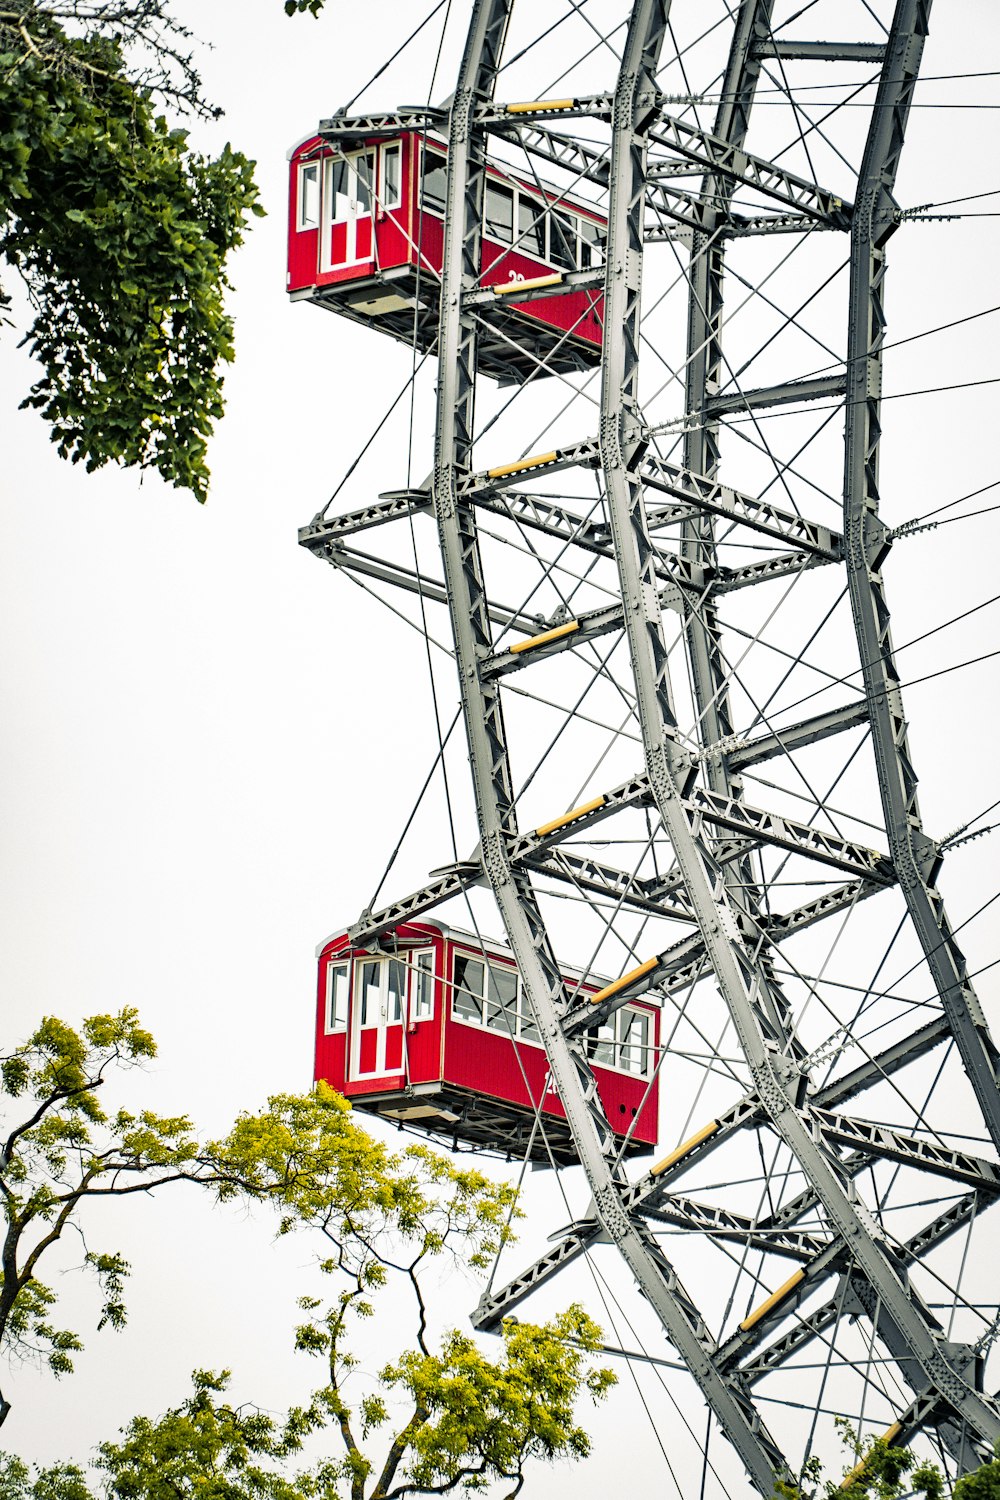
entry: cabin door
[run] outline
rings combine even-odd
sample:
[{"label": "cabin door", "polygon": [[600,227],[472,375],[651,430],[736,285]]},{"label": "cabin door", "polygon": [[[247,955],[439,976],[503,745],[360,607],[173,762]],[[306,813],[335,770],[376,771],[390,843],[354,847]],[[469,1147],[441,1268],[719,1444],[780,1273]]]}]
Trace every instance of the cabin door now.
[{"label": "cabin door", "polygon": [[403,1019],[406,989],[406,969],[403,962],[394,958],[365,958],[357,961],[353,994],[351,1053],[351,1078],[355,1080],[400,1073],[403,1068]]},{"label": "cabin door", "polygon": [[373,149],[346,156],[327,157],[323,201],[324,209],[323,244],[327,262],[322,269],[327,271],[371,258],[373,251],[373,216],[376,154]]}]

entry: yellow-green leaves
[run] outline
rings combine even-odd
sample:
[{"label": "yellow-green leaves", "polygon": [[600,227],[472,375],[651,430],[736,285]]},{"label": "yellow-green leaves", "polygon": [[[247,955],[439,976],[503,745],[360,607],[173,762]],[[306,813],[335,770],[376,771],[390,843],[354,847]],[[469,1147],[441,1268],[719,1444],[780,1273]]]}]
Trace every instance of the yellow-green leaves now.
[{"label": "yellow-green leaves", "polygon": [[[54,1322],[55,1293],[38,1279],[43,1260],[90,1197],[148,1191],[171,1181],[203,1177],[211,1171],[200,1161],[198,1144],[186,1117],[105,1109],[101,1099],[117,1071],[131,1069],[155,1055],[155,1044],[132,1008],[90,1017],[77,1030],[56,1017],[45,1017],[28,1040],[0,1060],[0,1086],[6,1098],[0,1129],[0,1173],[5,1247],[4,1270],[0,1275],[0,1349],[6,1356],[43,1358],[57,1376],[71,1372],[73,1354],[83,1347],[77,1334]],[[118,1253],[87,1249],[83,1259],[102,1292],[98,1327],[121,1327],[125,1320],[124,1284],[130,1268]],[[0,1421],[7,1410],[0,1396]]]},{"label": "yellow-green leaves", "polygon": [[490,1479],[517,1475],[528,1458],[584,1457],[589,1451],[589,1437],[574,1419],[575,1402],[583,1389],[595,1400],[602,1399],[616,1379],[609,1369],[591,1369],[586,1355],[600,1347],[600,1330],[576,1304],[543,1325],[507,1321],[503,1327],[503,1357],[482,1351],[471,1338],[455,1330],[446,1336],[437,1355],[424,1355],[409,1350],[382,1371],[382,1381],[390,1388],[407,1390],[422,1419],[410,1435],[403,1471],[418,1487],[443,1488],[468,1475]]}]

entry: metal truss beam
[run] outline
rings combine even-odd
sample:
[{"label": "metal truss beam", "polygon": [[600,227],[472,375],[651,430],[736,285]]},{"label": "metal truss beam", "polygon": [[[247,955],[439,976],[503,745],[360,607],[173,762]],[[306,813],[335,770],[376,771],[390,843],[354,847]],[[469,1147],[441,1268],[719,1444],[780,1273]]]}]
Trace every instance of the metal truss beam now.
[{"label": "metal truss beam", "polygon": [[793,381],[771,386],[710,395],[706,402],[706,410],[712,417],[790,404],[841,398],[846,392],[846,377],[841,374]]},{"label": "metal truss beam", "polygon": [[862,700],[816,715],[780,730],[737,745],[731,749],[721,751],[731,771],[736,771],[800,749],[848,729],[868,724],[868,703]]},{"label": "metal truss beam", "polygon": [[311,551],[319,552],[325,544],[401,519],[406,519],[431,510],[431,490],[415,488],[381,494],[376,502],[336,517],[319,519],[300,529],[298,535],[299,544]]},{"label": "metal truss beam", "polygon": [[[749,154],[733,143],[701,129],[689,122],[662,112],[648,137],[651,144],[674,155],[680,155],[702,167],[707,172],[747,186],[812,218],[839,228],[848,228],[852,208],[838,196],[763,159]],[[655,159],[648,170],[651,178],[655,183],[659,164]]]},{"label": "metal truss beam", "polygon": [[[433,602],[447,603],[449,599],[446,584],[399,564],[384,561],[334,542],[317,541],[306,543],[308,549],[334,567],[347,572],[361,574]],[[538,616],[532,616],[488,600],[484,606],[489,619],[504,628],[513,628],[530,634],[536,632],[545,622]]]},{"label": "metal truss beam", "polygon": [[825,1137],[833,1143],[864,1151],[869,1155],[920,1168],[993,1193],[1000,1193],[1000,1167],[973,1154],[958,1150],[931,1139],[920,1137],[873,1122],[849,1117],[821,1109],[813,1109],[809,1112]]},{"label": "metal truss beam", "polygon": [[[674,524],[694,512],[710,513],[835,562],[842,556],[841,538],[829,528],[719,483],[716,479],[673,465],[648,451],[642,458],[639,471],[644,483],[650,488],[673,496],[683,502],[681,506],[649,511],[650,528],[655,529]],[[504,490],[510,500],[522,498],[512,493],[511,487],[539,474],[549,475],[572,467],[598,467],[600,448],[598,439],[586,439],[550,453],[531,456],[470,476],[462,485],[462,495],[474,498]],[[608,534],[606,523],[599,528],[606,549]],[[577,517],[571,517],[578,530],[586,524]],[[776,394],[771,405],[783,398]],[[545,512],[555,511],[547,506]]]},{"label": "metal truss beam", "polygon": [[416,918],[444,902],[483,882],[486,878],[480,861],[471,861],[445,871],[415,892],[377,911],[365,910],[347,933],[354,946],[363,946],[377,939],[380,935]]},{"label": "metal truss beam", "polygon": [[917,935],[991,1137],[1000,1151],[1000,1059],[935,883],[941,860],[939,848],[923,830],[890,629],[890,613],[881,570],[891,539],[879,515],[878,471],[882,350],[885,336],[884,283],[886,268],[885,244],[895,226],[893,188],[929,16],[930,0],[901,0],[889,39],[859,179],[858,202],[851,233],[850,307],[845,448],[844,517],[848,579],[866,698],[869,704],[877,771],[891,854]]},{"label": "metal truss beam", "polygon": [[668,463],[657,456],[646,454],[640,471],[646,487],[671,495],[684,502],[683,506],[661,510],[653,508],[648,511],[649,527],[653,531],[683,519],[693,510],[706,512],[740,524],[792,546],[813,552],[831,561],[839,560],[842,554],[842,538],[830,528],[810,521],[722,484],[717,480]]},{"label": "metal truss beam", "polygon": [[392,137],[408,131],[440,131],[447,126],[447,115],[445,111],[424,106],[401,107],[394,111],[351,116],[336,114],[320,121],[317,134],[327,141],[349,143],[357,140],[381,136]]},{"label": "metal truss beam", "polygon": [[595,859],[559,848],[553,848],[539,855],[526,857],[523,862],[536,873],[600,895],[630,910],[643,911],[663,918],[691,922],[693,918],[689,908],[684,904],[682,887],[679,881],[672,883],[639,877]]},{"label": "metal truss beam", "polygon": [[[758,1354],[754,1355],[780,1324],[794,1314],[797,1309],[830,1275],[852,1270],[850,1252],[842,1242],[825,1248],[806,1268],[803,1280],[788,1290],[787,1297],[777,1300],[747,1327],[742,1327],[720,1346],[720,1359],[728,1368],[739,1366],[748,1384],[752,1385],[784,1364],[793,1356],[826,1331],[844,1312],[844,1298],[838,1295],[798,1319],[775,1341]],[[969,1222],[979,1207],[978,1195],[970,1193],[949,1206],[900,1247],[898,1253],[902,1264],[912,1264]]]},{"label": "metal truss beam", "polygon": [[[472,1315],[473,1326],[487,1330],[495,1329],[509,1311],[551,1278],[561,1267],[607,1237],[600,1220],[595,1216],[588,1216],[567,1229],[554,1246],[497,1292],[487,1291]],[[701,1135],[674,1154],[677,1160],[673,1168],[664,1168],[659,1176],[648,1174],[624,1192],[622,1200],[627,1213],[642,1212],[644,1203],[655,1194],[661,1199],[672,1175],[698,1157],[702,1157],[755,1118],[759,1108],[755,1101],[744,1099],[713,1123],[714,1129]]]},{"label": "metal truss beam", "polygon": [[[962,1377],[945,1342],[895,1265],[881,1229],[848,1193],[833,1156],[815,1137],[815,1126],[799,1103],[800,1072],[794,1062],[768,1047],[768,1031],[783,1024],[789,1009],[757,953],[745,944],[725,880],[691,810],[693,794],[690,760],[682,748],[671,692],[667,651],[654,584],[650,541],[640,474],[642,427],[637,404],[640,280],[646,146],[633,121],[631,133],[615,137],[608,258],[611,268],[605,298],[607,326],[622,330],[621,337],[605,341],[602,368],[602,454],[608,514],[612,524],[650,791],[678,861],[705,946],[758,1096],[773,1129],[792,1153],[815,1191],[831,1232],[850,1243],[859,1269],[904,1340],[915,1367],[960,1410],[974,1431],[990,1440],[1000,1435],[998,1415]],[[717,1414],[762,1491],[769,1494],[774,1472],[761,1473],[758,1457],[713,1401]],[[725,141],[706,153],[710,170],[723,174],[749,158]],[[677,150],[694,128],[661,118],[657,136]],[[822,210],[829,217],[842,206],[829,201]],[[762,170],[756,184],[771,185]]]},{"label": "metal truss beam", "polygon": [[885,884],[892,884],[896,878],[891,863],[885,855],[854,842],[749,805],[741,798],[723,796],[701,787],[693,787],[682,804],[692,817],[700,816],[705,822],[727,829],[759,842],[776,846],[831,865],[848,873]]},{"label": "metal truss beam", "polygon": [[774,58],[784,60],[829,61],[843,61],[881,64],[884,60],[886,49],[884,44],[874,43],[814,41],[809,42],[777,39],[770,37],[754,42],[750,54],[756,59]]},{"label": "metal truss beam", "polygon": [[946,1018],[942,1015],[910,1033],[900,1041],[820,1089],[813,1097],[814,1104],[821,1109],[834,1109],[839,1104],[890,1076],[900,1067],[912,1063],[950,1037],[951,1031]]}]

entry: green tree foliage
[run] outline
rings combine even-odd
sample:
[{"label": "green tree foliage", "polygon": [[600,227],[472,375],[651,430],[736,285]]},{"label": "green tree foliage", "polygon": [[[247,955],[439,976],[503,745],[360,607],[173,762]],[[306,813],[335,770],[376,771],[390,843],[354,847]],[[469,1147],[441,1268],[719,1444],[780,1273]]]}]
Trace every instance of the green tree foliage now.
[{"label": "green tree foliage", "polygon": [[958,1480],[954,1488],[954,1500],[1000,1500],[1000,1456]]},{"label": "green tree foliage", "polygon": [[[294,1410],[282,1424],[252,1406],[235,1408],[223,1399],[230,1373],[194,1372],[193,1395],[155,1421],[138,1415],[124,1429],[121,1442],[107,1441],[100,1445],[93,1466],[103,1500],[244,1500],[322,1500],[327,1493],[320,1476],[287,1474],[287,1459],[298,1452],[310,1424]],[[95,1500],[88,1475],[78,1465],[62,1464],[33,1470],[13,1455],[0,1454],[0,1500]]]},{"label": "green tree foliage", "polygon": [[[83,1233],[79,1215],[86,1202],[144,1192],[170,1182],[211,1177],[211,1167],[202,1164],[188,1119],[120,1109],[111,1114],[102,1107],[100,1091],[116,1071],[132,1069],[156,1055],[153,1039],[139,1024],[135,1010],[126,1009],[117,1014],[88,1017],[78,1032],[56,1018],[45,1018],[27,1042],[0,1058],[0,1095],[5,1109],[0,1129],[0,1202],[3,1212],[3,1245],[0,1263],[0,1354],[8,1361],[22,1357],[43,1358],[57,1377],[73,1370],[73,1354],[83,1348],[78,1334],[55,1323],[56,1294],[39,1277],[40,1264],[71,1224]],[[85,1264],[96,1277],[103,1297],[99,1326],[122,1327],[126,1317],[123,1290],[129,1267],[119,1254],[85,1248]],[[9,1403],[0,1393],[0,1425],[9,1413]]]},{"label": "green tree foliage", "polygon": [[920,1460],[906,1448],[877,1437],[864,1441],[849,1421],[840,1417],[837,1421],[841,1439],[852,1458],[841,1480],[825,1479],[819,1457],[808,1458],[796,1481],[778,1480],[775,1485],[775,1500],[816,1500],[820,1496],[832,1500],[900,1500],[904,1497],[918,1496],[925,1500],[943,1500],[948,1493],[951,1500],[1000,1500],[1000,1459],[995,1459],[957,1480],[952,1490],[948,1491],[945,1476],[935,1463]]},{"label": "green tree foliage", "polygon": [[[432,1337],[423,1275],[443,1257],[485,1271],[517,1220],[516,1191],[419,1144],[395,1154],[358,1127],[344,1098],[322,1084],[308,1097],[278,1096],[260,1116],[242,1115],[227,1139],[210,1149],[226,1195],[272,1202],[280,1213],[280,1232],[306,1231],[320,1236],[325,1246],[318,1265],[333,1284],[329,1299],[303,1298],[296,1347],[322,1360],[324,1378],[308,1408],[315,1419],[337,1429],[344,1454],[325,1471],[354,1500],[393,1500],[416,1488],[431,1495],[482,1488],[495,1480],[513,1480],[512,1496],[520,1492],[528,1459],[585,1456],[590,1442],[574,1416],[575,1402],[584,1391],[596,1402],[616,1379],[608,1369],[593,1368],[589,1357],[600,1347],[600,1330],[577,1305],[542,1325],[504,1323],[501,1354],[483,1351],[468,1335],[451,1327]],[[413,1345],[381,1368],[377,1388],[355,1391],[361,1323],[376,1315],[378,1298],[394,1284],[413,1299]]]},{"label": "green tree foliage", "polygon": [[[518,1495],[529,1459],[583,1458],[590,1442],[574,1411],[582,1394],[600,1401],[616,1378],[593,1362],[602,1334],[579,1305],[539,1325],[507,1320],[500,1343],[483,1349],[466,1332],[447,1325],[435,1332],[424,1276],[448,1261],[486,1271],[519,1216],[515,1190],[420,1144],[395,1153],[356,1124],[348,1102],[322,1083],[311,1096],[276,1096],[262,1113],[241,1115],[224,1141],[199,1149],[186,1120],[104,1113],[95,1093],[115,1066],[133,1066],[154,1054],[153,1041],[127,1011],[87,1021],[80,1033],[47,1019],[26,1044],[0,1061],[0,1077],[8,1097],[27,1103],[21,1123],[10,1129],[4,1146],[2,1183],[8,1229],[3,1289],[7,1348],[42,1351],[57,1374],[68,1370],[80,1340],[47,1320],[54,1295],[37,1281],[34,1268],[85,1199],[105,1193],[129,1193],[176,1180],[199,1180],[228,1202],[272,1204],[281,1234],[306,1233],[320,1240],[319,1270],[331,1280],[328,1298],[301,1297],[295,1347],[322,1363],[322,1381],[306,1402],[281,1420],[225,1399],[229,1373],[194,1372],[194,1395],[156,1420],[136,1416],[117,1442],[103,1442],[94,1463],[100,1490],[72,1463],[32,1472],[16,1458],[0,1459],[0,1500],[202,1500],[400,1500],[415,1489],[430,1495],[483,1490],[500,1481]],[[382,1296],[396,1351],[372,1381],[361,1375],[361,1351]],[[122,1280],[128,1269],[120,1257],[87,1255],[105,1288],[104,1321],[120,1325]],[[291,1465],[308,1437],[337,1453],[296,1472]],[[412,1324],[401,1313],[396,1285],[411,1297]]]},{"label": "green tree foliage", "polygon": [[156,470],[167,482],[205,498],[208,483],[207,440],[223,409],[221,364],[233,358],[233,326],[224,306],[227,256],[241,243],[249,215],[260,213],[251,160],[227,146],[213,159],[190,149],[187,132],[169,123],[160,108],[210,115],[183,28],[169,16],[169,0],[25,0],[12,8],[0,2],[0,258],[16,269],[26,288],[33,314],[23,340],[42,368],[24,403],[45,418],[60,454],[93,470],[110,461]]}]

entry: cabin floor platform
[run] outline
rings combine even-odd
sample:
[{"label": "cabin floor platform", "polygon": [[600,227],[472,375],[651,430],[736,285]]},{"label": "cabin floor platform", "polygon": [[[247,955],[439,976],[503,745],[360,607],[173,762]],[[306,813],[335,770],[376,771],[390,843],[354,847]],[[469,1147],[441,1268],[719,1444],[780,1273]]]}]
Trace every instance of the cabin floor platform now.
[{"label": "cabin floor platform", "polygon": [[[308,301],[365,326],[375,328],[412,347],[415,337],[417,349],[425,354],[436,345],[439,319],[439,280],[434,272],[404,265],[361,278],[299,289],[290,294],[293,301]],[[600,348],[546,324],[513,306],[507,297],[481,307],[479,315],[478,371],[505,386],[524,384],[529,378],[593,370],[600,364]]]},{"label": "cabin floor platform", "polygon": [[[546,1113],[533,1135],[534,1110],[500,1100],[445,1082],[440,1084],[416,1085],[402,1093],[399,1088],[383,1094],[369,1093],[349,1098],[353,1108],[432,1134],[453,1150],[464,1146],[498,1153],[515,1162],[527,1158],[538,1166],[575,1165],[579,1161],[566,1119]],[[622,1151],[625,1158],[650,1154],[653,1148],[645,1142],[630,1140]]]}]

